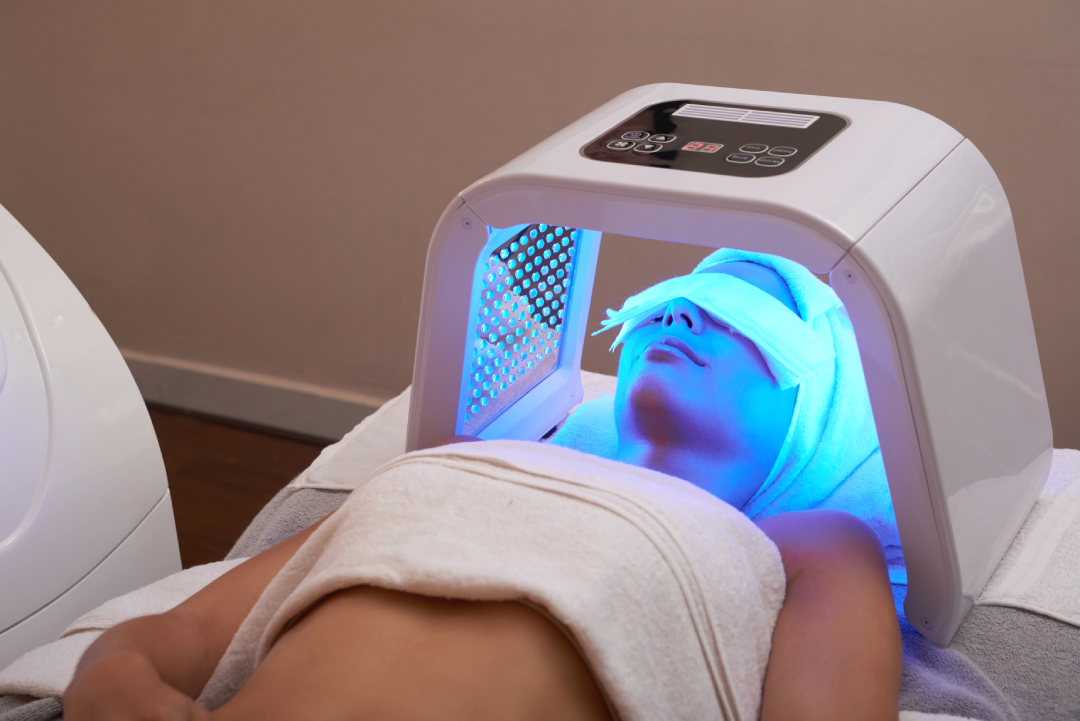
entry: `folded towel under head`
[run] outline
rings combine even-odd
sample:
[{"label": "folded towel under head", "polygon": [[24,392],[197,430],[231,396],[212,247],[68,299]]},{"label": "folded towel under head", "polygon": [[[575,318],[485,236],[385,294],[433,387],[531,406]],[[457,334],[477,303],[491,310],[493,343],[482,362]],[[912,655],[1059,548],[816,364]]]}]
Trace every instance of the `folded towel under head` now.
[{"label": "folded towel under head", "polygon": [[[777,256],[722,248],[703,259],[690,276],[712,275],[720,291],[733,284],[717,271],[724,263],[751,262],[774,270],[787,285],[803,324],[831,350],[831,358],[799,376],[797,403],[785,441],[766,480],[742,510],[754,520],[782,512],[814,508],[842,509],[859,516],[871,525],[890,552],[893,581],[905,581],[895,519],[853,327],[845,309],[832,289],[799,264]],[[586,450],[611,458],[617,448],[613,398],[603,397],[581,406],[552,439],[553,444]],[[767,329],[758,335],[773,341],[779,333]],[[624,331],[641,321],[636,314],[624,324]],[[646,291],[647,300],[641,307],[656,305],[657,299]],[[739,331],[729,316],[716,318]],[[688,287],[699,288],[704,281],[695,279]],[[681,283],[670,283],[670,291],[682,287]]]}]

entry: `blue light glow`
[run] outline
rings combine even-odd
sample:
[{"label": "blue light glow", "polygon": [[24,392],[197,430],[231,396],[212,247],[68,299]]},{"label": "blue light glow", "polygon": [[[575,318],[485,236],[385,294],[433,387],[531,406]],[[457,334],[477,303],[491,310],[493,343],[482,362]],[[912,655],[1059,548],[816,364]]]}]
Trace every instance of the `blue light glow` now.
[{"label": "blue light glow", "polygon": [[[483,259],[477,289],[480,308],[476,318],[473,358],[464,380],[470,401],[462,407],[463,433],[477,433],[507,406],[555,369],[558,355],[551,350],[559,348],[572,264],[568,262],[580,233],[576,229],[538,224],[504,231],[489,229],[490,238],[499,232],[505,239]],[[514,393],[506,392],[513,385]]]}]

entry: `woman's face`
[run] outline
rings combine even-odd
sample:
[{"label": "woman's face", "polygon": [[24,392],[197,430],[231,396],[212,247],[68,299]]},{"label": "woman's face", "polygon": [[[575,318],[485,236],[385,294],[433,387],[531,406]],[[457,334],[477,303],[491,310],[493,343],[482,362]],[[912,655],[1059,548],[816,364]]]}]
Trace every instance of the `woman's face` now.
[{"label": "woman's face", "polygon": [[[797,388],[780,390],[756,346],[743,336],[734,334],[684,298],[672,301],[663,314],[628,335],[621,350],[615,408],[620,447],[645,444],[654,450],[678,452],[687,451],[716,459],[717,474],[706,489],[738,508],[745,504],[767,477],[785,439],[797,398]],[[795,307],[787,287],[773,270],[748,262],[724,263],[717,272],[729,273],[773,295],[793,311]]]}]

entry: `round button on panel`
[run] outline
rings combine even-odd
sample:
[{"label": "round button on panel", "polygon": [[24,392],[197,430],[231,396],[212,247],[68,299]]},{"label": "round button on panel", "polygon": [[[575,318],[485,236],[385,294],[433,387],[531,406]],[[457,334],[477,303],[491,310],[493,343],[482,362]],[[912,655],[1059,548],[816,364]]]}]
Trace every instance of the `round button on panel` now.
[{"label": "round button on panel", "polygon": [[745,144],[739,148],[741,153],[762,153],[768,150],[769,146],[763,144],[751,143],[749,144]]},{"label": "round button on panel", "polygon": [[737,153],[729,155],[726,159],[728,162],[742,164],[754,162],[755,158],[755,155]]},{"label": "round button on panel", "polygon": [[759,157],[755,162],[756,165],[767,167],[776,167],[781,165],[785,162],[783,158],[766,156],[764,157]]},{"label": "round button on panel", "polygon": [[627,140],[643,140],[649,137],[650,133],[646,131],[630,131],[622,134],[622,139]]},{"label": "round button on panel", "polygon": [[790,157],[798,152],[796,148],[787,146],[778,146],[769,150],[769,155],[780,157]]},{"label": "round button on panel", "polygon": [[644,154],[653,153],[663,149],[662,145],[655,143],[640,143],[634,148],[634,152]]},{"label": "round button on panel", "polygon": [[609,149],[619,151],[625,151],[634,147],[636,143],[626,140],[613,140],[608,143],[606,147]]},{"label": "round button on panel", "polygon": [[674,141],[677,137],[675,135],[665,134],[654,134],[649,138],[650,142],[655,143],[666,143]]}]

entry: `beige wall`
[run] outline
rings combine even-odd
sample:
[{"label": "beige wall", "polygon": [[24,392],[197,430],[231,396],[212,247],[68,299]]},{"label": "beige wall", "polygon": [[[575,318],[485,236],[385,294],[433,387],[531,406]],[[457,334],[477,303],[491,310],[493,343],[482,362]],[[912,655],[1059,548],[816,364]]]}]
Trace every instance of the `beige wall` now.
[{"label": "beige wall", "polygon": [[[123,1],[0,0],[0,201],[30,230],[80,287],[121,346],[135,351],[376,396],[398,391],[409,383],[424,255],[430,232],[446,203],[463,187],[616,94],[639,84],[668,81],[887,100],[912,105],[941,118],[972,139],[999,173],[1014,209],[1058,445],[1080,447],[1080,202],[1080,3],[997,0],[858,1],[564,0],[530,3],[483,0],[365,3],[341,0]],[[702,251],[657,246],[624,263],[634,283],[685,270]],[[603,368],[602,339],[586,352],[586,367]]]}]

